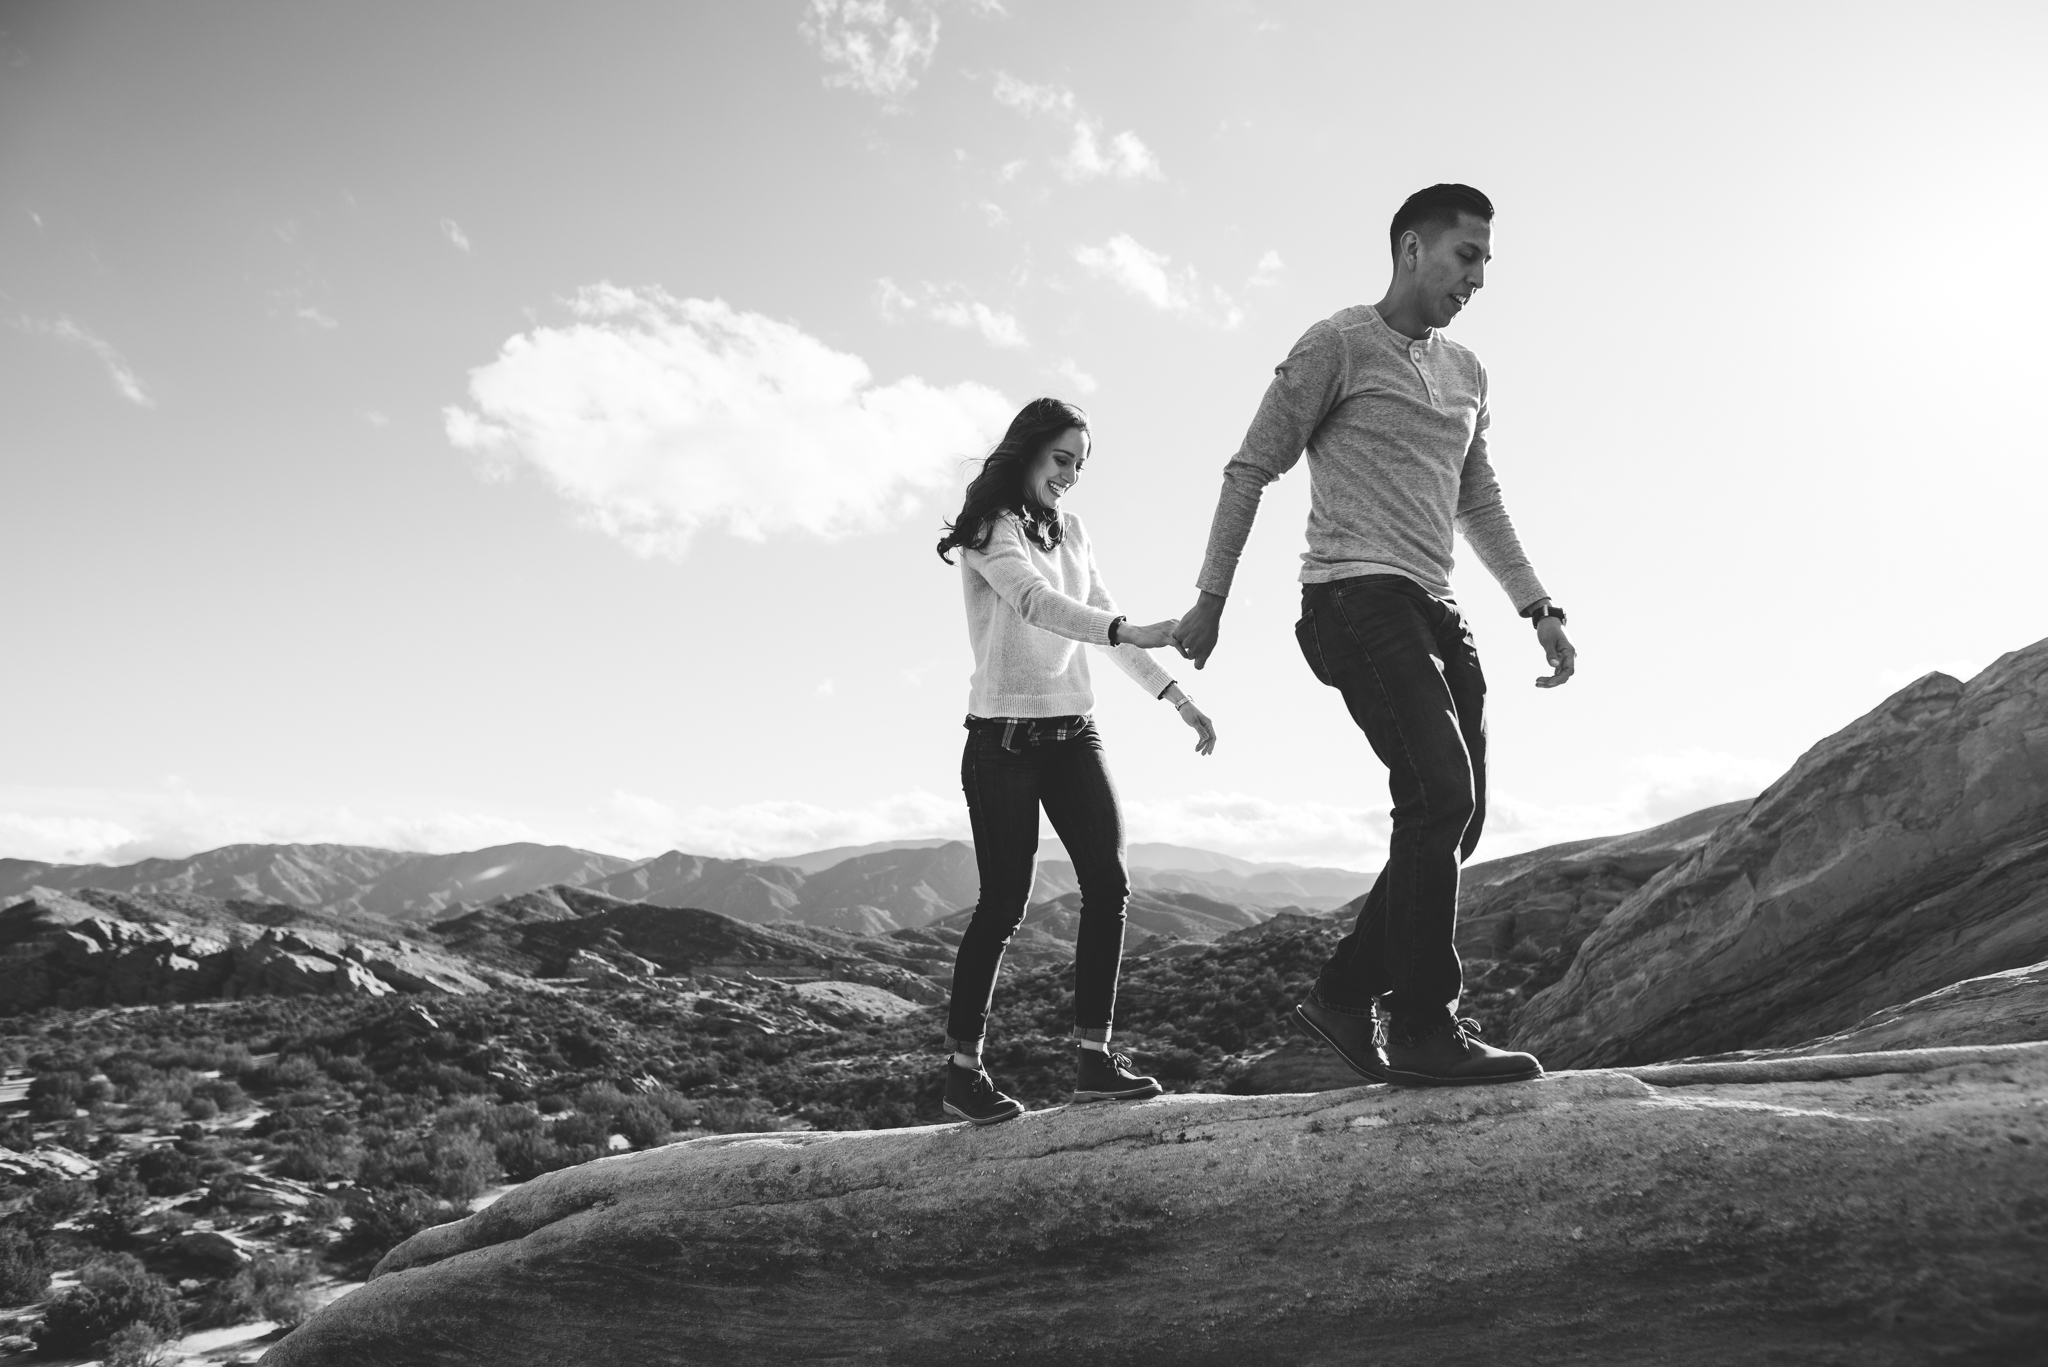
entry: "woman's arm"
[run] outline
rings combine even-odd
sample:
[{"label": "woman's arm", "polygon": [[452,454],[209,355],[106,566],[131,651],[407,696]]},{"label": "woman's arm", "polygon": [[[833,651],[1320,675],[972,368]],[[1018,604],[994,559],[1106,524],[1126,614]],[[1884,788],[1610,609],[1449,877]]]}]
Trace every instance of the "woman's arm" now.
[{"label": "woman's arm", "polygon": [[1011,517],[1001,516],[991,520],[988,543],[983,550],[963,549],[963,562],[979,572],[995,591],[1028,624],[1066,638],[1107,648],[1108,628],[1116,613],[1067,595],[1050,583],[1032,562],[1026,550],[1023,533]]}]

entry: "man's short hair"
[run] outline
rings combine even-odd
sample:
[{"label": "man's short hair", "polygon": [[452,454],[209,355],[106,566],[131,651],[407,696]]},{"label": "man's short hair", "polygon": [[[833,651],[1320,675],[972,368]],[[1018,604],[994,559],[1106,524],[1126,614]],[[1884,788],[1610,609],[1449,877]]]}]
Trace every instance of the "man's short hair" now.
[{"label": "man's short hair", "polygon": [[1495,212],[1492,202],[1481,192],[1470,186],[1454,183],[1440,183],[1414,193],[1406,199],[1394,215],[1389,229],[1390,249],[1398,260],[1400,240],[1405,232],[1414,230],[1421,234],[1428,228],[1442,229],[1455,226],[1461,215],[1470,214],[1490,224]]}]

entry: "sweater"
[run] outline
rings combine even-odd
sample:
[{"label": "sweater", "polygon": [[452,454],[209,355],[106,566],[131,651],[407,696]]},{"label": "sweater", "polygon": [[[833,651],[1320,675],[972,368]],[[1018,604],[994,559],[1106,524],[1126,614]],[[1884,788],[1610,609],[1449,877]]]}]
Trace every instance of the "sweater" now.
[{"label": "sweater", "polygon": [[1088,714],[1095,706],[1084,643],[1105,650],[1125,673],[1156,697],[1173,681],[1145,651],[1130,645],[1109,646],[1107,630],[1118,614],[1097,568],[1084,526],[1074,514],[1061,513],[1062,541],[1052,551],[1043,550],[1026,536],[1020,516],[1007,512],[991,521],[987,545],[981,550],[963,548],[961,564],[968,628],[976,664],[970,683],[969,713],[980,717],[1044,717]]},{"label": "sweater", "polygon": [[1391,329],[1370,304],[1348,308],[1310,328],[1278,367],[1238,453],[1228,462],[1197,587],[1226,597],[1265,485],[1290,470],[1307,449],[1312,499],[1300,580],[1311,584],[1373,573],[1400,573],[1441,598],[1450,598],[1455,526],[1520,611],[1548,596],[1521,547],[1488,456],[1487,374],[1474,353],[1434,330],[1413,341]]}]

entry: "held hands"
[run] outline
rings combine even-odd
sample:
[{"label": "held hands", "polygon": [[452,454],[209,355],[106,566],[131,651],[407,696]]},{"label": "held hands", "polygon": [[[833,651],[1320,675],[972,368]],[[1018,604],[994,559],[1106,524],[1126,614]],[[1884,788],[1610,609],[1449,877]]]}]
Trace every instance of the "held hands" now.
[{"label": "held hands", "polygon": [[1136,625],[1126,622],[1117,628],[1117,642],[1149,650],[1168,646],[1178,624],[1177,619],[1169,619],[1148,625]]},{"label": "held hands", "polygon": [[1544,650],[1547,662],[1554,671],[1550,676],[1536,678],[1535,683],[1538,688],[1554,688],[1567,682],[1575,672],[1577,652],[1567,637],[1563,623],[1553,616],[1540,621],[1537,627],[1538,638]]},{"label": "held hands", "polygon": [[1174,632],[1172,643],[1182,656],[1193,661],[1196,669],[1202,669],[1218,642],[1221,615],[1225,599],[1220,595],[1202,590],[1196,604],[1180,619]]}]

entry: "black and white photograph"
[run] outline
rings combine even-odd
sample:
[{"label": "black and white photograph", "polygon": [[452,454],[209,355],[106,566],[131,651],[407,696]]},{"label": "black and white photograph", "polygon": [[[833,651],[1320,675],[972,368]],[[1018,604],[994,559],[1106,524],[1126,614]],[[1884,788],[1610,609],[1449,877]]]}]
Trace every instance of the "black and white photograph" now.
[{"label": "black and white photograph", "polygon": [[2037,1],[1177,0],[0,0],[0,1363],[60,1367],[1452,1367],[1909,1367],[2048,1364],[2048,276],[2048,8]]}]

